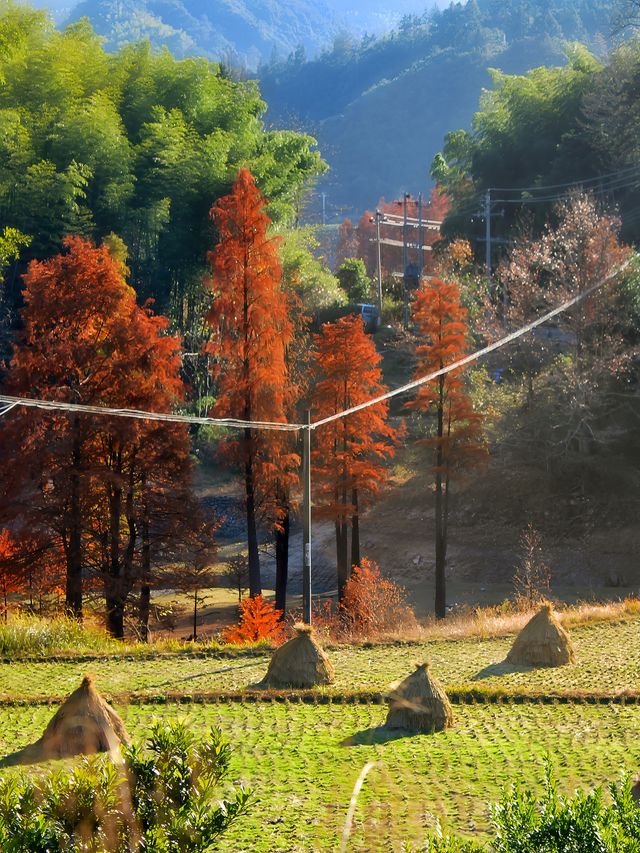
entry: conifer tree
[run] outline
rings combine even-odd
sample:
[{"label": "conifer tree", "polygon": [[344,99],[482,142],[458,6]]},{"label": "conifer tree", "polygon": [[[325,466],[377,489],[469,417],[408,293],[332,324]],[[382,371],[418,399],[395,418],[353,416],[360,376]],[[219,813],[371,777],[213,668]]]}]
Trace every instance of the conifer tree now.
[{"label": "conifer tree", "polygon": [[[477,461],[486,452],[482,436],[482,416],[473,409],[472,401],[466,391],[461,370],[453,370],[421,386],[411,407],[420,410],[435,410],[436,421],[435,434],[423,440],[434,448],[435,519],[435,611],[437,619],[446,616],[446,586],[445,571],[448,536],[450,482],[456,472]],[[413,309],[413,317],[423,342],[417,348],[416,378],[430,374],[458,360],[464,355],[468,330],[466,309],[461,305],[458,284],[437,279],[424,282],[416,296]]]},{"label": "conifer tree", "polygon": [[[359,518],[363,505],[378,493],[386,478],[386,462],[393,454],[397,431],[388,423],[388,404],[381,402],[320,427],[314,432],[313,479],[317,486],[314,501],[320,515],[334,520],[336,535],[338,587],[341,597],[353,566],[360,564]],[[314,419],[318,420],[357,405],[384,393],[386,389],[382,382],[381,359],[372,338],[365,333],[361,316],[352,315],[324,325],[320,334],[315,336],[317,382],[313,396]],[[351,559],[349,559],[348,541],[349,525],[351,529]]]},{"label": "conifer tree", "polygon": [[[82,615],[83,575],[91,567],[103,581],[107,608],[107,627],[114,636],[123,637],[125,603],[140,573],[145,529],[150,522],[144,507],[153,506],[156,513],[175,513],[177,500],[183,512],[189,490],[189,432],[182,426],[69,413],[44,413],[18,409],[2,426],[2,442],[15,450],[6,469],[0,501],[0,511],[5,519],[14,518],[63,552],[66,564],[66,603],[69,613]],[[5,386],[10,393],[67,402],[167,412],[185,394],[180,375],[179,340],[166,334],[169,321],[136,304],[135,294],[125,281],[126,267],[106,248],[74,236],[65,239],[65,252],[45,262],[32,262],[25,277],[23,331],[16,344]]]},{"label": "conifer tree", "polygon": [[[212,333],[208,351],[213,357],[217,394],[212,413],[217,417],[231,417],[249,421],[285,422],[289,390],[286,354],[293,337],[293,327],[289,316],[286,297],[281,288],[281,266],[278,254],[278,241],[269,234],[270,221],[265,211],[265,201],[247,168],[239,172],[230,194],[218,200],[210,212],[218,232],[219,242],[208,255],[212,272],[208,282],[213,298],[208,318]],[[224,453],[243,470],[248,546],[250,596],[261,594],[261,583],[257,528],[258,516],[262,497],[273,492],[275,475],[290,468],[294,456],[267,432],[248,427],[238,436],[224,442]]]}]

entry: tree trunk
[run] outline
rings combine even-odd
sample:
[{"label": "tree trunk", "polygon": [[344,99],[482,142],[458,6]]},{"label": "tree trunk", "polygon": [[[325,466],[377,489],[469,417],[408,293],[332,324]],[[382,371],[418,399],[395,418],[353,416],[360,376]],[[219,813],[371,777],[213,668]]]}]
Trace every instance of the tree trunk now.
[{"label": "tree trunk", "polygon": [[354,507],[354,512],[351,521],[351,569],[355,566],[360,566],[361,561],[360,546],[359,523],[358,496],[358,491],[354,488],[352,491],[352,503]]},{"label": "tree trunk", "polygon": [[139,632],[141,641],[145,643],[149,643],[149,628],[150,606],[150,585],[147,583],[143,583],[140,588],[140,594],[138,607]]},{"label": "tree trunk", "polygon": [[253,469],[251,456],[249,455],[245,464],[245,486],[248,554],[249,586],[249,593],[251,597],[261,595],[261,578],[258,545]]},{"label": "tree trunk", "polygon": [[[341,483],[336,492],[336,502],[341,508],[339,517],[336,522],[337,570],[338,578],[338,588],[339,602],[343,599],[345,586],[350,576],[350,569],[348,549],[347,493],[347,480],[346,459],[347,443],[346,422],[343,418],[342,425],[342,440],[343,466],[341,474]],[[343,396],[343,406],[347,409],[348,403],[346,379]]]},{"label": "tree trunk", "polygon": [[142,488],[144,496],[143,501],[141,525],[142,540],[141,559],[141,578],[140,595],[138,609],[139,631],[141,642],[149,643],[150,596],[151,558],[149,513],[148,508],[146,488],[146,479],[143,479]]},{"label": "tree trunk", "polygon": [[194,642],[197,640],[197,617],[198,595],[198,591],[197,587],[194,591],[193,621],[193,627],[192,638]]},{"label": "tree trunk", "polygon": [[443,378],[440,376],[440,401],[437,413],[436,475],[435,488],[435,613],[437,620],[446,617],[446,579],[445,575],[446,543],[444,533],[444,521],[442,475],[443,453],[442,443],[443,437],[443,421],[444,385]]},{"label": "tree trunk", "polygon": [[121,542],[122,487],[120,481],[122,466],[121,455],[119,451],[116,455],[112,471],[115,480],[108,486],[109,504],[109,524],[107,566],[107,570],[105,578],[106,626],[108,633],[115,638],[124,640],[124,598],[122,594],[123,583],[120,548]]},{"label": "tree trunk", "polygon": [[80,429],[79,418],[75,417],[73,424],[73,435],[72,458],[70,485],[70,504],[68,522],[68,540],[69,544],[66,556],[66,597],[65,604],[67,613],[78,619],[82,619],[82,535],[80,466],[82,461]]},{"label": "tree trunk", "polygon": [[107,631],[113,638],[124,640],[124,600],[122,595],[119,591],[119,584],[116,578],[116,583],[110,583],[112,590],[106,594],[106,627]]},{"label": "tree trunk", "polygon": [[337,556],[338,597],[340,601],[343,599],[345,586],[350,576],[348,557],[348,527],[345,521],[335,521],[336,536]]},{"label": "tree trunk", "polygon": [[286,612],[286,607],[288,576],[289,545],[290,531],[290,510],[287,505],[284,515],[275,529],[276,576],[275,587],[275,606],[277,610],[281,611],[283,620]]}]

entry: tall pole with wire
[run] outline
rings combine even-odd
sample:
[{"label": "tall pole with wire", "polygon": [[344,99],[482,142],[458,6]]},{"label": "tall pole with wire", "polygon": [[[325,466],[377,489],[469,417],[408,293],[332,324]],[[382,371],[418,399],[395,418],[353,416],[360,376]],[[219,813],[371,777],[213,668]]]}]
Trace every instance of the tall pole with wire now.
[{"label": "tall pole with wire", "polygon": [[490,279],[492,270],[491,267],[491,190],[487,189],[485,194],[484,205],[485,235],[485,262],[487,279]]},{"label": "tall pole with wire", "polygon": [[306,425],[303,431],[303,545],[303,570],[302,574],[303,588],[303,620],[306,625],[311,625],[311,412],[307,409],[306,416]]},{"label": "tall pole with wire", "polygon": [[403,328],[407,331],[409,324],[409,300],[407,276],[408,258],[408,218],[407,203],[410,194],[405,192],[403,198]]},{"label": "tall pole with wire", "polygon": [[381,221],[384,217],[384,214],[377,208],[375,214],[376,230],[377,252],[377,271],[378,293],[378,300],[379,316],[381,321],[382,315],[382,301],[383,297],[382,292],[382,280],[381,257],[380,226]]}]

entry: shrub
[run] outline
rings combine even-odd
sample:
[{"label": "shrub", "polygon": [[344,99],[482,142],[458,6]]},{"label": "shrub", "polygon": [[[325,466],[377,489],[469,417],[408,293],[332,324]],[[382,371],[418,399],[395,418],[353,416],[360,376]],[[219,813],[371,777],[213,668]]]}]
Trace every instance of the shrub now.
[{"label": "shrub", "polygon": [[282,621],[282,613],[270,602],[269,602],[260,595],[248,598],[239,604],[240,620],[238,624],[230,627],[221,633],[224,642],[235,644],[247,643],[267,639],[276,644],[282,643],[285,636],[285,627]]},{"label": "shrub", "polygon": [[364,556],[359,567],[354,565],[351,576],[345,585],[343,597],[336,610],[328,599],[314,606],[313,623],[317,633],[327,639],[342,641],[372,639],[414,631],[417,627],[415,614],[407,602],[404,588],[388,578],[383,577],[377,564]]},{"label": "shrub", "polygon": [[108,757],[86,758],[72,770],[54,770],[37,779],[13,775],[0,779],[0,849],[5,853],[128,853],[133,850],[148,853],[196,853],[207,850],[250,805],[252,795],[240,786],[234,788],[228,798],[220,801],[214,799],[218,787],[228,773],[230,749],[218,730],[213,730],[202,744],[196,744],[194,736],[185,724],[155,722],[144,749],[134,746],[123,748],[124,764],[116,765]]},{"label": "shrub", "polygon": [[425,850],[431,853],[636,853],[640,848],[640,809],[632,794],[631,778],[627,775],[619,786],[614,784],[610,786],[611,803],[606,802],[599,787],[589,793],[577,792],[570,798],[558,793],[556,784],[548,763],[545,780],[545,792],[541,798],[515,784],[505,790],[500,801],[491,807],[491,833],[486,845],[439,834],[426,842]]},{"label": "shrub", "polygon": [[551,569],[544,556],[544,550],[540,533],[530,522],[521,533],[520,538],[521,555],[513,579],[515,594],[515,601],[517,605],[527,608],[534,606],[547,599],[550,593],[551,577]]},{"label": "shrub", "polygon": [[106,651],[122,649],[101,630],[84,625],[77,620],[64,617],[49,619],[23,614],[13,614],[5,624],[0,624],[0,657],[11,657],[23,655],[32,657],[73,652],[77,653],[91,651]]},{"label": "shrub", "polygon": [[361,565],[353,567],[352,574],[345,586],[342,600],[339,606],[339,613],[344,632],[352,638],[373,638],[382,634],[396,632],[401,629],[413,628],[415,624],[415,614],[407,603],[404,588],[388,578],[383,577],[377,564],[365,557],[361,561]]}]

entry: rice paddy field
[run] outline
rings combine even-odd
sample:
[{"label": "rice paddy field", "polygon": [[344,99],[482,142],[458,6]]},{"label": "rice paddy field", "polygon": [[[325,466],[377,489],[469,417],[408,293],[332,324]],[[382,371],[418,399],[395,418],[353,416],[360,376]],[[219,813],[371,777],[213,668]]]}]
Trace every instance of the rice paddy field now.
[{"label": "rice paddy field", "polygon": [[[231,775],[253,789],[258,799],[252,810],[226,838],[221,849],[231,851],[336,851],[355,781],[366,762],[377,762],[364,782],[348,850],[400,852],[407,841],[418,847],[439,820],[447,830],[479,838],[488,826],[488,803],[498,800],[502,788],[516,780],[533,789],[541,789],[546,756],[551,758],[561,789],[567,792],[620,780],[621,773],[640,771],[640,616],[631,616],[571,629],[578,664],[555,669],[521,670],[501,664],[513,637],[337,647],[330,650],[338,679],[331,688],[301,695],[255,693],[249,688],[263,676],[269,655],[252,650],[229,657],[217,653],[176,653],[142,656],[87,655],[82,659],[64,658],[0,663],[0,755],[38,738],[53,712],[56,700],[77,687],[84,672],[92,671],[101,692],[112,699],[134,739],[143,739],[153,717],[185,718],[194,731],[220,725],[235,749]],[[407,736],[382,729],[386,713],[383,696],[389,685],[411,672],[413,662],[428,659],[454,699],[455,728],[447,732]]]}]

